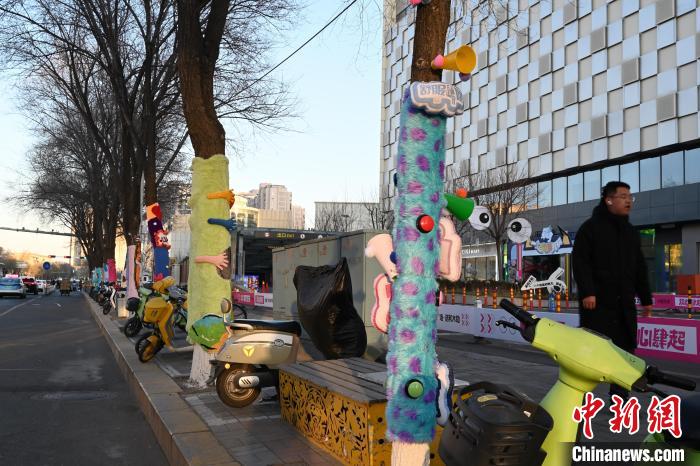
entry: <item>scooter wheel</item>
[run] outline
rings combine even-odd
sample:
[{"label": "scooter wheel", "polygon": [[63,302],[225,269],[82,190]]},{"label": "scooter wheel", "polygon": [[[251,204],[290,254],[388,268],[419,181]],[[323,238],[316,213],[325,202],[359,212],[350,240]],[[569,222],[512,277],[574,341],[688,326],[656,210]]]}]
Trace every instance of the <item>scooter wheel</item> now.
[{"label": "scooter wheel", "polygon": [[126,323],[124,328],[124,332],[127,337],[133,337],[137,335],[140,331],[142,327],[141,320],[137,317],[133,317],[128,319]]},{"label": "scooter wheel", "polygon": [[223,370],[216,379],[216,385],[217,393],[222,402],[229,406],[236,408],[241,408],[252,404],[258,397],[261,391],[259,387],[244,389],[237,388],[234,384],[234,377],[240,373],[253,373],[251,365],[236,364],[227,369]]},{"label": "scooter wheel", "polygon": [[108,315],[111,311],[112,307],[110,303],[109,302],[105,302],[102,307],[102,311],[104,315]]},{"label": "scooter wheel", "polygon": [[151,334],[150,335],[146,335],[137,341],[136,346],[136,351],[139,359],[143,364],[153,359],[163,346],[163,341],[155,335]]}]

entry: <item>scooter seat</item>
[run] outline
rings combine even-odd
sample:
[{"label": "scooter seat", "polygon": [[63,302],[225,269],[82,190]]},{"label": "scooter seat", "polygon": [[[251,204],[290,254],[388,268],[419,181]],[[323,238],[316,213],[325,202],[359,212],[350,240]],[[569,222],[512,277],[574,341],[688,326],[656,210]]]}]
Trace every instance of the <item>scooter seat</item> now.
[{"label": "scooter seat", "polygon": [[700,395],[689,396],[682,398],[680,405],[680,412],[682,436],[680,438],[676,438],[667,430],[664,431],[664,439],[669,446],[683,447],[687,447],[695,449],[700,449]]},{"label": "scooter seat", "polygon": [[250,325],[255,330],[270,330],[288,333],[292,333],[301,336],[301,324],[297,321],[254,320],[250,319],[236,319],[232,324],[243,324]]}]

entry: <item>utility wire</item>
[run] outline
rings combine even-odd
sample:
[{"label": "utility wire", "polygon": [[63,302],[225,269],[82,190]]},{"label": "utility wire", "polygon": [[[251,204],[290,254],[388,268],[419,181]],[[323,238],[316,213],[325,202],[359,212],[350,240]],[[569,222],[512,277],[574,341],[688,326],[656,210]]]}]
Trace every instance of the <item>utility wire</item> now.
[{"label": "utility wire", "polygon": [[254,81],[246,88],[247,90],[263,79],[268,75],[274,71],[291,58],[304,47],[308,44],[319,35],[332,24],[341,16],[351,7],[359,0],[352,0],[348,5],[335,16],[330,20],[319,30],[312,36],[296,49],[276,65]]}]

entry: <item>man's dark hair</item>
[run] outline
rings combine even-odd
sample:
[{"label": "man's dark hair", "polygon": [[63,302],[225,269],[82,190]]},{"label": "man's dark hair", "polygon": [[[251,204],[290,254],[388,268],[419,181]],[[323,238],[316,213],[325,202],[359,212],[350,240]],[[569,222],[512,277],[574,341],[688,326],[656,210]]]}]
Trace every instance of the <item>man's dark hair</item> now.
[{"label": "man's dark hair", "polygon": [[618,181],[610,181],[602,188],[601,193],[601,197],[604,198],[611,196],[615,194],[618,188],[623,188],[630,189],[630,185],[624,182]]}]

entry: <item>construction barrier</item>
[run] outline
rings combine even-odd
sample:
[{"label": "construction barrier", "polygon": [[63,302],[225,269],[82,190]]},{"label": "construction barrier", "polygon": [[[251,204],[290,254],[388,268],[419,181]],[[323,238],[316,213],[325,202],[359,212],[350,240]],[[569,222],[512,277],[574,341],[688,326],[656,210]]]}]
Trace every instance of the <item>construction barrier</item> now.
[{"label": "construction barrier", "polygon": [[[642,357],[653,357],[663,359],[700,363],[700,320],[691,320],[682,318],[639,317],[637,335],[638,347],[636,354]],[[527,344],[516,330],[495,325],[497,320],[504,320],[516,323],[515,319],[502,309],[477,308],[473,306],[449,305],[438,306],[437,330],[469,334],[475,336]],[[534,312],[541,317],[546,317],[567,325],[578,327],[579,317],[578,313]]]}]

